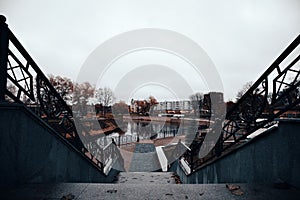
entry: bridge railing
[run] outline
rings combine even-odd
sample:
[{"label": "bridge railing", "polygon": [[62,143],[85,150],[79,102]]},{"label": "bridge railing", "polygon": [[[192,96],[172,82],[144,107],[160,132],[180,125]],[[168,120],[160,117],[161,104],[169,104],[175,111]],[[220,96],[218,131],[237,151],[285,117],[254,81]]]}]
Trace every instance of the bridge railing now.
[{"label": "bridge railing", "polygon": [[[5,22],[6,20],[4,16],[0,16],[0,101],[25,104],[32,110],[42,119],[48,123],[57,133],[70,143],[79,151],[91,161],[104,173],[105,166],[98,154],[97,157],[85,147],[81,139],[75,126],[71,107],[67,104],[61,96],[55,89],[47,78],[29,54],[9,28]],[[107,151],[119,157],[121,155],[113,151],[118,151],[118,148],[109,148]],[[108,154],[104,152],[100,155]]]},{"label": "bridge railing", "polygon": [[199,159],[198,153],[202,143],[195,147],[191,146],[191,150],[184,153],[183,157],[188,162],[191,167],[191,172],[200,168],[209,162],[215,159],[226,152],[240,144],[246,139],[248,135],[261,128],[271,126],[273,121],[282,114],[292,109],[296,109],[300,110],[299,104],[300,102],[300,48],[300,34],[295,39],[271,65],[255,83],[251,87],[237,102],[232,109],[227,112],[225,120],[223,124],[221,136],[215,146],[209,154]]}]

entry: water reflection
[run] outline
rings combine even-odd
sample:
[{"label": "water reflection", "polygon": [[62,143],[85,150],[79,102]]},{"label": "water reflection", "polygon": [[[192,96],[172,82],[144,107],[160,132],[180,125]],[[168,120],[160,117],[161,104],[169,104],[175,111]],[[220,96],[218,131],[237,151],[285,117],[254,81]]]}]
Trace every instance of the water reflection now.
[{"label": "water reflection", "polygon": [[194,124],[199,122],[179,123],[163,123],[159,122],[139,121],[123,121],[121,126],[122,131],[116,132],[110,134],[105,137],[100,137],[97,142],[103,145],[110,142],[113,138],[117,145],[124,145],[132,143],[139,142],[143,140],[152,140],[156,139],[175,138],[174,141],[177,142],[179,137],[184,140],[186,144],[190,144],[194,138],[198,127]]}]

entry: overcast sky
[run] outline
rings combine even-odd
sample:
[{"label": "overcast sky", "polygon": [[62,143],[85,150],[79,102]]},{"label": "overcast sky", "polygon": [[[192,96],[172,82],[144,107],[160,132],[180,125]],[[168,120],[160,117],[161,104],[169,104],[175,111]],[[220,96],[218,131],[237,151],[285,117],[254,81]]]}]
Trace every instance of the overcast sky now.
[{"label": "overcast sky", "polygon": [[[43,1],[35,0],[0,0],[0,13],[5,15],[10,28],[45,73],[69,77],[75,80],[82,66],[92,52],[104,42],[115,36],[128,31],[145,28],[165,29],[177,32],[196,42],[207,54],[214,64],[221,78],[224,88],[225,100],[234,99],[238,90],[248,81],[255,81],[284,49],[300,32],[300,0],[212,0],[208,1],[194,0],[148,0],[106,1],[94,0],[84,1],[68,0],[64,1],[60,0]],[[145,51],[130,55],[118,60],[110,70],[110,74],[114,76],[119,70],[118,65],[128,66],[123,69],[123,74],[133,69],[129,66],[143,66],[148,64],[165,65],[170,68],[179,68],[174,65],[176,58],[162,52],[159,56],[156,52]],[[205,90],[205,86],[202,85],[203,80],[195,81],[192,73],[186,65],[187,70],[182,75],[184,79],[188,79],[194,91]],[[113,88],[112,83],[117,84],[118,80],[106,77],[99,83]],[[148,84],[144,89],[155,95],[158,85],[153,86],[153,92]],[[146,94],[136,90],[136,99]],[[143,59],[143,63],[136,61],[132,64],[133,60]]]}]

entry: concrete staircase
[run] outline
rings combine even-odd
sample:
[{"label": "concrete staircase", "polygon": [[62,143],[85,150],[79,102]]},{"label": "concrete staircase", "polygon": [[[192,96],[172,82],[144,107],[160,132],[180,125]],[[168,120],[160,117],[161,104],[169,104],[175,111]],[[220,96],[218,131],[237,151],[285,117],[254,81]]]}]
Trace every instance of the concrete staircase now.
[{"label": "concrete staircase", "polygon": [[136,144],[135,151],[134,149],[133,155],[131,161],[130,167],[128,171],[131,172],[147,172],[160,171],[161,169],[161,165],[158,158],[155,147],[153,143],[139,143],[141,144]]}]

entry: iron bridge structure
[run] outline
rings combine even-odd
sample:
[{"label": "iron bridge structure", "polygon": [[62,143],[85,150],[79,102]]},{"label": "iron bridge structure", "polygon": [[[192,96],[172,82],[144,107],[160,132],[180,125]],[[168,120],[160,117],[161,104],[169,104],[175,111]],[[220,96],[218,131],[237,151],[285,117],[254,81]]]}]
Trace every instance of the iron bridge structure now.
[{"label": "iron bridge structure", "polygon": [[203,167],[239,146],[247,141],[247,137],[259,129],[264,128],[268,128],[276,123],[274,120],[283,114],[288,111],[300,111],[300,76],[299,78],[300,72],[300,35],[298,35],[291,43],[271,65],[234,105],[226,114],[225,120],[222,123],[222,127],[220,136],[217,142],[210,152],[204,157],[199,157],[198,155],[206,135],[211,134],[210,130],[203,130],[198,132],[192,144],[188,147],[179,142],[174,152],[178,157],[179,152],[184,152],[178,162],[182,165],[188,166],[189,170],[185,170],[188,175]]},{"label": "iron bridge structure", "polygon": [[85,127],[75,127],[75,124],[72,109],[62,97],[61,93],[54,88],[54,87],[16,37],[5,22],[6,18],[1,15],[0,18],[0,102],[4,102],[24,104],[56,131],[58,136],[61,137],[82,154],[94,165],[101,171],[106,174],[111,167],[107,166],[108,164],[112,165],[111,159],[112,160],[120,159],[123,164],[123,159],[116,145],[111,142],[102,148],[94,141],[89,141],[93,147],[97,146],[97,148],[87,148],[82,141],[82,137],[79,137]]},{"label": "iron bridge structure", "polygon": [[[274,124],[274,120],[286,112],[293,109],[299,109],[300,97],[300,65],[299,61],[300,57],[300,36],[298,35],[294,40],[271,65],[251,87],[226,114],[225,120],[222,124],[222,128],[219,140],[206,157],[199,158],[198,154],[206,134],[210,134],[210,130],[200,131],[196,135],[194,142],[188,147],[179,142],[172,154],[174,158],[179,158],[179,163],[184,162],[191,169],[187,172],[190,174],[207,164],[235,148],[244,142],[250,134],[261,128],[269,127]],[[0,16],[0,102],[22,103],[33,110],[35,114],[45,121],[62,137],[97,166],[100,170],[104,172],[107,163],[113,158],[123,159],[116,145],[112,143],[107,144],[105,148],[88,148],[83,144],[80,134],[84,131],[84,127],[75,127],[74,118],[71,107],[65,101],[62,97],[59,91],[57,91],[16,37],[8,27],[4,16]],[[99,146],[95,141],[91,140],[90,147]],[[182,155],[178,154],[183,151]]]}]

